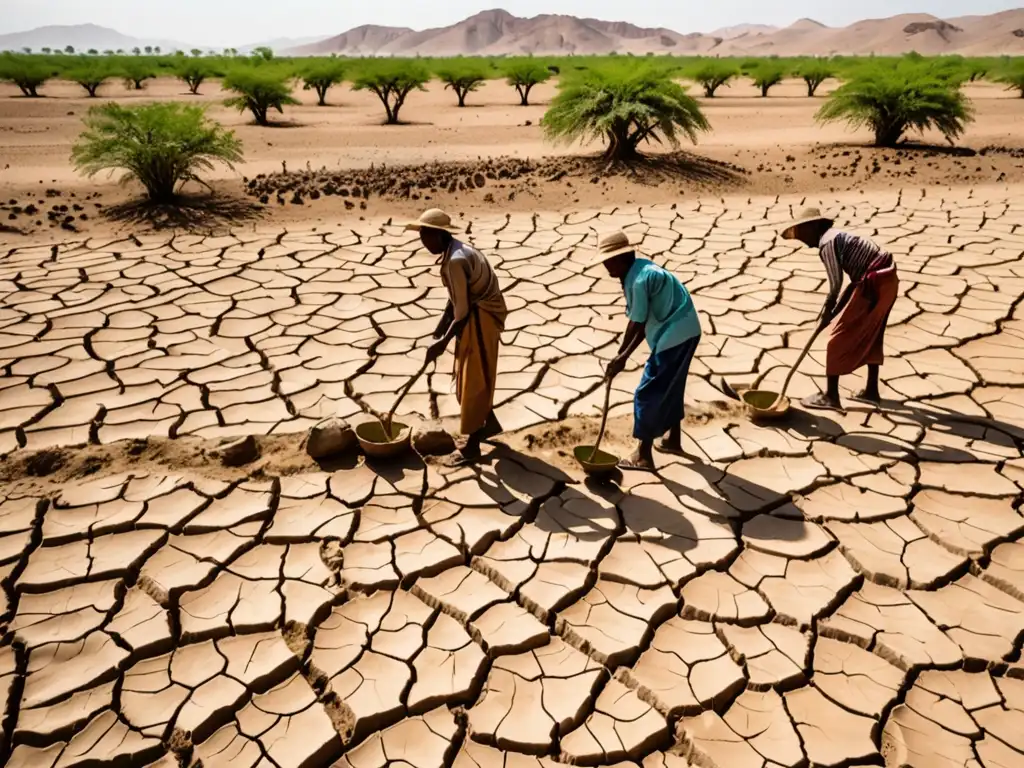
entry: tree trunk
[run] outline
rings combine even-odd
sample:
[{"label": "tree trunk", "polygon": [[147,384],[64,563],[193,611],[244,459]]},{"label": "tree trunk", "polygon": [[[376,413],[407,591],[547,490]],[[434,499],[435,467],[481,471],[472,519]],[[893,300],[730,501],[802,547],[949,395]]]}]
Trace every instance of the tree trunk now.
[{"label": "tree trunk", "polygon": [[318,106],[322,107],[327,106],[326,99],[327,92],[329,86],[317,86],[316,91],[318,95]]},{"label": "tree trunk", "polygon": [[906,127],[902,122],[894,123],[890,122],[875,127],[875,145],[879,147],[895,147],[905,131]]},{"label": "tree trunk", "polygon": [[762,85],[761,88],[761,96],[762,98],[766,98],[768,94],[768,92],[771,86],[769,85]]},{"label": "tree trunk", "polygon": [[806,81],[808,93],[808,98],[813,98],[815,94],[816,89],[816,85],[811,81]]},{"label": "tree trunk", "polygon": [[457,95],[458,103],[458,108],[465,108],[465,101],[468,91],[464,89],[460,89],[456,87],[455,90]]},{"label": "tree trunk", "polygon": [[521,98],[521,106],[529,106],[529,95],[532,88],[532,84],[528,84],[523,86],[516,86]]}]

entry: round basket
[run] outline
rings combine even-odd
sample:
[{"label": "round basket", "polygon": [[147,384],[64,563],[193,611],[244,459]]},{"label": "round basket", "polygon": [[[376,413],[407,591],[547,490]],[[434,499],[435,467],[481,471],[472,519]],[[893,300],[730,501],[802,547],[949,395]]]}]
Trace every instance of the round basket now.
[{"label": "round basket", "polygon": [[741,394],[742,399],[747,408],[748,414],[755,419],[770,420],[782,418],[790,411],[790,402],[788,398],[784,397],[775,405],[779,393],[763,390],[749,390]]},{"label": "round basket", "polygon": [[574,449],[574,457],[587,474],[608,474],[618,467],[619,457],[600,450],[594,456],[594,446],[579,446]]},{"label": "round basket", "polygon": [[404,423],[393,421],[390,426],[390,434],[385,434],[384,425],[378,421],[369,421],[358,425],[355,430],[358,441],[364,453],[368,456],[379,458],[386,458],[399,455],[409,450],[411,435],[411,429]]}]

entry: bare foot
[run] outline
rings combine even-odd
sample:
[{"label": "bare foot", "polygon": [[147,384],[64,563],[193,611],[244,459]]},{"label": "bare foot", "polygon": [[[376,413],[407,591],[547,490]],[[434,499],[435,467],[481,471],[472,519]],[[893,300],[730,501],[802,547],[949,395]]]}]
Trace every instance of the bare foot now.
[{"label": "bare foot", "polygon": [[823,410],[829,410],[842,411],[841,403],[837,400],[833,400],[823,393],[819,393],[803,399],[801,402],[803,406],[810,409]]},{"label": "bare foot", "polygon": [[620,461],[618,465],[620,469],[627,470],[654,472],[655,467],[652,459],[642,456],[638,450],[629,457]]},{"label": "bare foot", "polygon": [[667,439],[662,439],[656,443],[656,449],[661,452],[674,455],[683,455],[684,452],[680,442]]}]

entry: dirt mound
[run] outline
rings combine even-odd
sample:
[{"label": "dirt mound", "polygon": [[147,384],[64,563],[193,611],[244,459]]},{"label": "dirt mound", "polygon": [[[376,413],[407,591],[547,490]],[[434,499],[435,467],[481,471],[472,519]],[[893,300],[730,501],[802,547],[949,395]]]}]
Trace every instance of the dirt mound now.
[{"label": "dirt mound", "polygon": [[512,157],[499,157],[467,162],[436,162],[427,164],[398,166],[374,165],[367,169],[336,171],[325,169],[262,174],[245,181],[246,192],[264,204],[297,205],[326,196],[344,199],[346,209],[366,208],[366,200],[372,197],[419,200],[443,193],[480,192],[486,203],[515,198],[516,194],[544,184],[569,179],[578,179],[596,185],[608,178],[625,177],[636,182],[655,184],[670,180],[685,181],[699,189],[736,185],[749,172],[740,166],[683,152],[650,156],[633,163],[611,165],[601,158],[576,156],[543,158],[535,160]]}]

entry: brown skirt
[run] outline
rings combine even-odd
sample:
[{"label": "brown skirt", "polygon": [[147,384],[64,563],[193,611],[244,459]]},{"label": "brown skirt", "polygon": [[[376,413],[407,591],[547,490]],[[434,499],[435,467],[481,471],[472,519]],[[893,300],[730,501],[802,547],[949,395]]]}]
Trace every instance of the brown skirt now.
[{"label": "brown skirt", "polygon": [[889,315],[898,295],[899,278],[893,269],[868,278],[854,289],[850,301],[833,328],[827,349],[826,372],[828,376],[840,376],[850,374],[865,365],[881,365],[884,359],[883,344],[885,330]]},{"label": "brown skirt", "polygon": [[499,318],[487,311],[474,307],[456,342],[454,375],[456,382],[456,395],[461,407],[461,419],[460,432],[465,435],[473,434],[485,426],[492,411],[497,371],[498,352],[503,325]]}]

